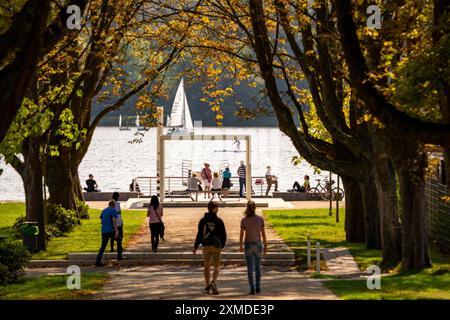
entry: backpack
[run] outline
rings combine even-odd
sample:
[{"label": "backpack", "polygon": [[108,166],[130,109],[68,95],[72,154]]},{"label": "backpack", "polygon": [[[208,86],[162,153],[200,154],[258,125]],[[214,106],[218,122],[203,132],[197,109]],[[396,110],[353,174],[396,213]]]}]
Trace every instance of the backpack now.
[{"label": "backpack", "polygon": [[222,248],[222,244],[220,238],[215,234],[213,234],[214,230],[217,226],[219,220],[214,221],[209,221],[205,220],[205,222],[203,230],[203,239],[202,244],[207,246],[212,245],[218,248]]}]

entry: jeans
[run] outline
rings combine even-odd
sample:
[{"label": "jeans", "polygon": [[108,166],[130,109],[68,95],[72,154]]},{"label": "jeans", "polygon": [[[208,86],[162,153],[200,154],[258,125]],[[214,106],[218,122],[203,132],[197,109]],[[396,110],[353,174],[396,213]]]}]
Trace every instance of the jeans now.
[{"label": "jeans", "polygon": [[[261,272],[261,262],[263,249],[262,244],[259,240],[259,242],[245,242],[245,256],[247,263],[248,279],[251,291],[255,289],[260,290]],[[256,283],[256,287],[253,275],[253,269],[255,273]]]},{"label": "jeans", "polygon": [[96,264],[100,264],[102,259],[103,254],[110,240],[114,239],[115,233],[113,232],[109,232],[111,233],[102,233],[102,240],[101,247],[97,256],[96,260]]},{"label": "jeans", "polygon": [[243,197],[243,192],[246,181],[246,178],[241,178],[240,176],[239,181],[239,196],[242,197]]},{"label": "jeans", "polygon": [[154,223],[150,224],[151,239],[152,249],[154,250],[158,248],[159,240],[161,229],[161,224],[159,223]]}]

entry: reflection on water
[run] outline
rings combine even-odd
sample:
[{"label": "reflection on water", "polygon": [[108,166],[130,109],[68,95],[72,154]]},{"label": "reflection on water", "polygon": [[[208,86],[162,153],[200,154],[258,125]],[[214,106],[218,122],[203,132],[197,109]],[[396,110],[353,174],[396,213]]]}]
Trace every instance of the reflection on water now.
[{"label": "reflection on water", "polygon": [[[132,178],[138,176],[156,176],[156,129],[152,128],[145,133],[141,143],[128,143],[134,138],[135,130],[121,131],[115,127],[98,127],[95,132],[89,149],[79,168],[80,178],[83,182],[91,172],[102,191],[127,191]],[[296,179],[302,184],[305,173],[313,177],[313,170],[306,161],[295,167],[291,162],[292,156],[298,155],[289,138],[285,136],[276,128],[197,128],[195,134],[247,134],[251,136],[251,160],[253,176],[264,176],[268,165],[272,166],[272,174],[279,176],[279,190],[291,189],[293,183]],[[210,163],[212,171],[218,171],[222,162],[228,162],[234,176],[241,160],[245,160],[245,152],[232,152],[237,149],[237,144],[232,141],[166,141],[166,176],[181,176],[181,165],[183,160],[192,160],[194,171],[201,170],[204,162]],[[11,166],[0,164],[5,169],[0,178],[0,200],[24,200],[24,193],[21,179]],[[241,141],[240,150],[245,151],[245,141]],[[327,176],[327,172],[323,171],[321,176]],[[218,152],[224,150],[228,152]]]}]

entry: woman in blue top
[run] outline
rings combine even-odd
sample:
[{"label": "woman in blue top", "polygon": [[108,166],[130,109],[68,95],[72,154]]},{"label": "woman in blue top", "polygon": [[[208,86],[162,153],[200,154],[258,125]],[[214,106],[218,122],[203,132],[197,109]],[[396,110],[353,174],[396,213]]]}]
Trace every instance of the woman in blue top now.
[{"label": "woman in blue top", "polygon": [[223,173],[223,180],[222,184],[223,196],[226,197],[228,196],[228,191],[231,187],[231,180],[230,182],[231,177],[231,173],[229,168],[227,167]]}]

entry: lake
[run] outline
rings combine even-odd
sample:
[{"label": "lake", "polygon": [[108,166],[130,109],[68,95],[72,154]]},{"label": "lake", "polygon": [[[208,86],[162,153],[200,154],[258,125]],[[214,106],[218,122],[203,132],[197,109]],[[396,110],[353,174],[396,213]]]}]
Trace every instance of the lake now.
[{"label": "lake", "polygon": [[[142,176],[156,176],[156,128],[139,132],[144,134],[141,143],[129,143],[135,138],[136,128],[129,131],[121,131],[116,127],[98,127],[95,131],[90,147],[79,168],[80,179],[83,183],[91,172],[102,191],[128,191],[129,185],[133,177]],[[296,180],[302,183],[304,174],[310,175],[312,186],[316,183],[314,177],[326,177],[329,173],[323,170],[320,175],[314,176],[312,167],[304,160],[299,166],[294,166],[291,161],[292,157],[298,154],[289,138],[283,134],[278,128],[247,128],[225,127],[220,128],[206,127],[196,129],[195,134],[249,134],[251,138],[251,154],[252,176],[264,176],[268,165],[272,166],[272,174],[279,176],[279,189],[283,191],[292,188],[292,184]],[[181,176],[181,165],[184,160],[192,160],[193,171],[200,171],[204,162],[210,163],[212,171],[218,171],[222,163],[227,161],[234,176],[241,160],[245,160],[245,152],[234,152],[238,147],[232,141],[166,141],[166,176]],[[24,191],[21,179],[11,166],[0,161],[0,166],[4,171],[0,178],[0,201],[12,200],[19,201],[24,201]],[[245,140],[240,143],[240,150],[245,151]],[[229,152],[220,152],[224,150]]]}]

